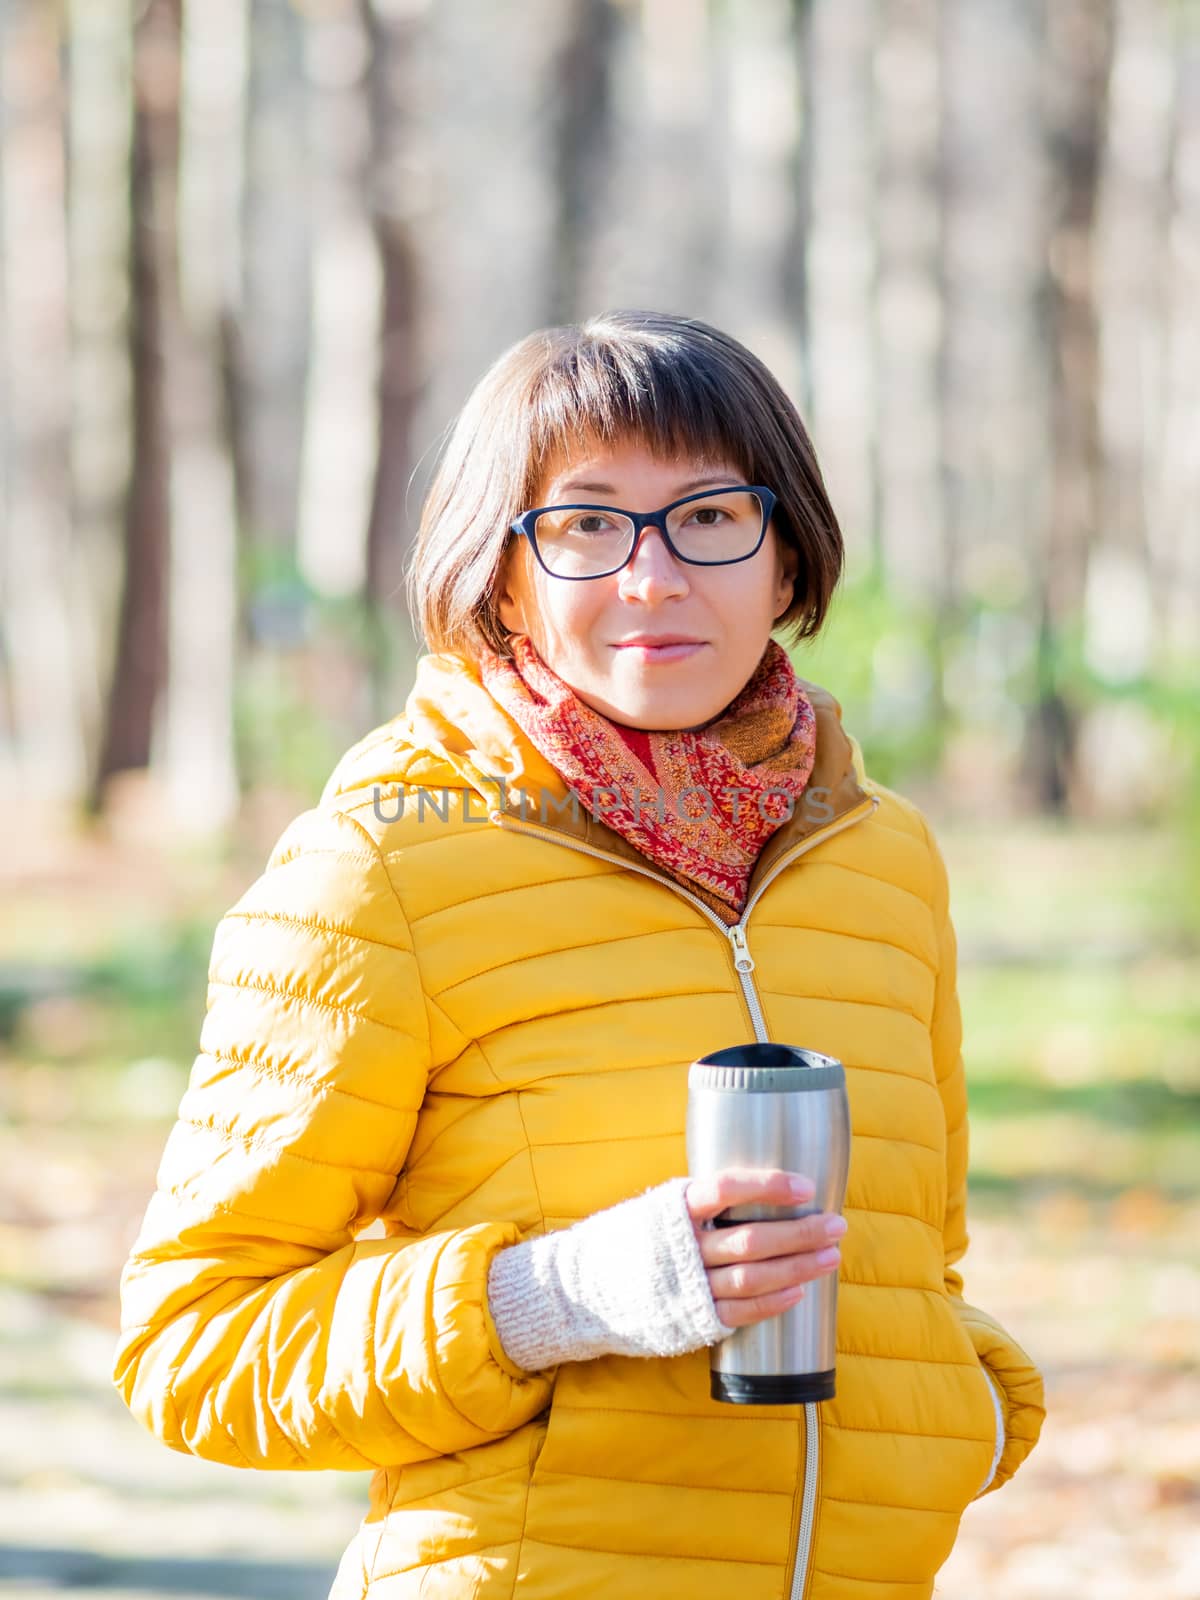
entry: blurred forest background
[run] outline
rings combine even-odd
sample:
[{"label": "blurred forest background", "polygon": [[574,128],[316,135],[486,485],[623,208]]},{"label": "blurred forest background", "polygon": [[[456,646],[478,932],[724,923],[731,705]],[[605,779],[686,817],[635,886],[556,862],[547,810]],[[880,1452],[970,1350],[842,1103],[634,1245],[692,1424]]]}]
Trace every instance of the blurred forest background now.
[{"label": "blurred forest background", "polygon": [[951,864],[972,1101],[972,1238],[966,1294],[1008,1323],[1046,1369],[1051,1412],[1040,1448],[1010,1487],[971,1508],[937,1592],[967,1600],[1200,1600],[1200,3],[1196,0],[232,0],[0,0],[0,1329],[0,1594],[319,1600],[367,1497],[356,1475],[246,1475],[173,1456],[140,1434],[107,1387],[118,1271],[138,1224],[199,1033],[211,931],[350,742],[403,707],[418,649],[399,594],[404,562],[442,435],[482,369],[530,329],[623,305],[681,311],[728,328],[776,370],[808,420],[848,540],[848,574],[826,633],[796,664],[836,693],[876,775],[929,808]]}]

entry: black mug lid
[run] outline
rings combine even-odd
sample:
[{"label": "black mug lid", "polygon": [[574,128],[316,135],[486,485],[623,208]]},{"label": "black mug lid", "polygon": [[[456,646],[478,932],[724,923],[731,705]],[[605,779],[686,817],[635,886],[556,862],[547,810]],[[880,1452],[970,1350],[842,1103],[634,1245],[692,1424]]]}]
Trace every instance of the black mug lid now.
[{"label": "black mug lid", "polygon": [[844,1065],[837,1059],[817,1051],[775,1042],[754,1042],[717,1050],[698,1059],[689,1069],[689,1088],[751,1092],[794,1092],[839,1088],[845,1085]]}]

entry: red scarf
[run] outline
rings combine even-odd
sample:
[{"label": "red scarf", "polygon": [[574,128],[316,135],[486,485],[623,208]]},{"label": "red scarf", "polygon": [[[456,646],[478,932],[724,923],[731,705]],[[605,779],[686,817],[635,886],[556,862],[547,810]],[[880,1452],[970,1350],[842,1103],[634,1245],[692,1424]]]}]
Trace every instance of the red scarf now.
[{"label": "red scarf", "polygon": [[578,795],[580,803],[732,924],[745,906],[751,870],[770,835],[790,816],[809,779],[815,758],[816,722],[813,706],[801,689],[785,650],[771,639],[749,681],[718,717],[696,731],[643,731],[614,722],[584,703],[541,659],[527,635],[511,635],[512,661],[487,651],[479,663],[486,688]]}]

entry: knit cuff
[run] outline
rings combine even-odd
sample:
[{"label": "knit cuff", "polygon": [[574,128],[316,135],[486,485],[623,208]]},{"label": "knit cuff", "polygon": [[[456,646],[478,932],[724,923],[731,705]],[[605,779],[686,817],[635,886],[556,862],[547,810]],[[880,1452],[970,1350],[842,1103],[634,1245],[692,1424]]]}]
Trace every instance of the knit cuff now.
[{"label": "knit cuff", "polygon": [[673,1356],[714,1343],[733,1331],[718,1318],[685,1198],[688,1179],[678,1177],[569,1227],[499,1251],[492,1260],[488,1284],[489,1308],[503,1348],[511,1360],[526,1371],[611,1354],[651,1357]]}]

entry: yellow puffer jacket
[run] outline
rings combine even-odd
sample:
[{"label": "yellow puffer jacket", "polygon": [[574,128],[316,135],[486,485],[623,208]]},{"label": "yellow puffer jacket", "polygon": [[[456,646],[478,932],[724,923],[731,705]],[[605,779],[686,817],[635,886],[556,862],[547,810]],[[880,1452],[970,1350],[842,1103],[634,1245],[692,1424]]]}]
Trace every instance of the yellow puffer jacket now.
[{"label": "yellow puffer jacket", "polygon": [[[487,693],[467,660],[426,655],[404,713],[362,740],[341,760],[319,803],[284,831],[263,874],[218,925],[199,1053],[122,1286],[123,1319],[114,1380],[136,1416],[170,1447],[249,1468],[375,1468],[369,1512],[333,1584],[336,1600],[655,1596],[659,1600],[922,1600],[951,1548],[966,1504],[1008,1480],[1035,1445],[1043,1417],[1042,1379],[1028,1355],[987,1314],[964,1303],[955,1263],[964,1252],[967,1130],[954,945],[943,862],[917,809],[867,778],[834,701],[819,689],[814,800],[774,834],[755,869],[749,908],[734,931],[608,829],[566,807],[535,823],[543,792],[565,801],[566,786]],[[563,1226],[685,1170],[686,1068],[695,1056],[757,1036],[813,1047],[846,1063],[853,1132],[840,1284],[836,1399],[803,1407],[733,1407],[709,1399],[708,1351],[670,1360],[606,1358],[527,1375],[507,1361],[486,1308],[490,1256],[535,1231]]]}]

